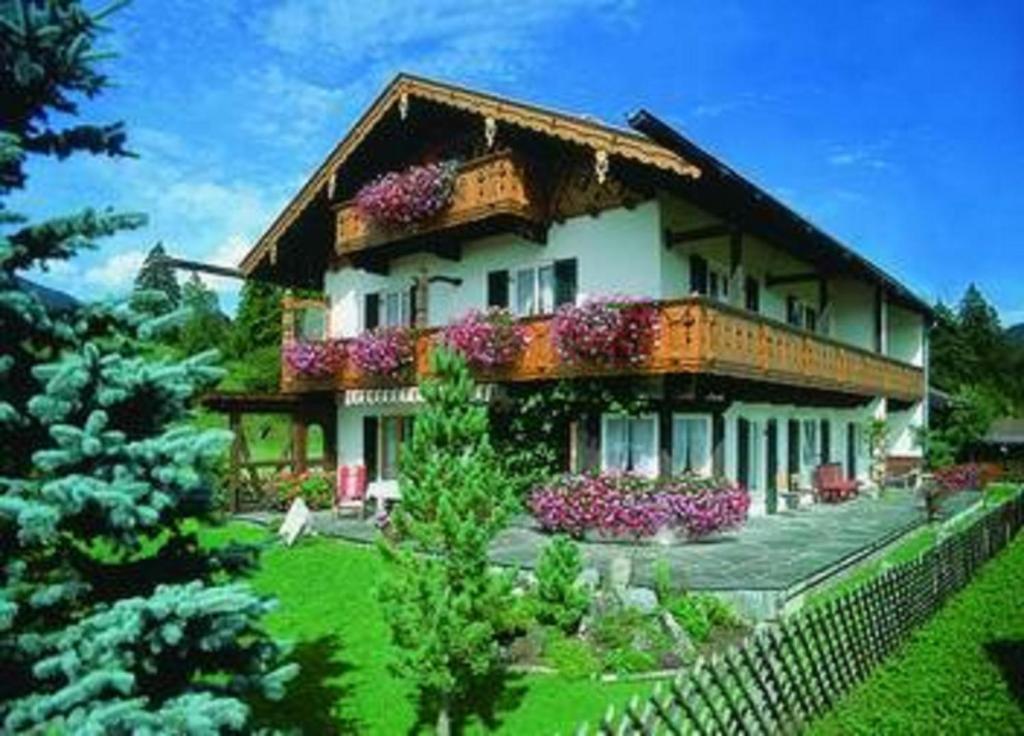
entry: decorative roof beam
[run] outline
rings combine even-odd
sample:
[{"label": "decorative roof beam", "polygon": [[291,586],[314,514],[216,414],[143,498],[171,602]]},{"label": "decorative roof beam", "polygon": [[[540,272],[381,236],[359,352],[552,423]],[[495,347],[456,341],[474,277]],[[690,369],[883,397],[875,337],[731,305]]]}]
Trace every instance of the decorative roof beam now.
[{"label": "decorative roof beam", "polygon": [[778,275],[767,274],[765,278],[766,286],[772,287],[790,284],[802,283],[821,280],[823,278],[821,273],[817,272],[803,272],[794,274]]},{"label": "decorative roof beam", "polygon": [[731,235],[739,230],[734,226],[726,223],[718,223],[681,231],[673,231],[666,229],[665,234],[665,248],[670,248],[675,245],[704,240]]}]

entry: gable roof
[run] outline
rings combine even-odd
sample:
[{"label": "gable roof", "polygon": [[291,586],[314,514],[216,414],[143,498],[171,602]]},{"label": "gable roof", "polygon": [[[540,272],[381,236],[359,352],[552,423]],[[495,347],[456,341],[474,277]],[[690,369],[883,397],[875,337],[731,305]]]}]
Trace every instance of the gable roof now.
[{"label": "gable roof", "polygon": [[240,269],[248,274],[319,192],[328,186],[333,175],[359,146],[384,115],[394,107],[409,104],[411,100],[420,99],[475,113],[502,122],[549,135],[555,138],[603,151],[680,176],[696,178],[701,174],[700,169],[680,155],[631,130],[613,127],[591,119],[546,109],[481,92],[473,91],[458,86],[401,73],[386,87],[298,192],[240,263]]}]

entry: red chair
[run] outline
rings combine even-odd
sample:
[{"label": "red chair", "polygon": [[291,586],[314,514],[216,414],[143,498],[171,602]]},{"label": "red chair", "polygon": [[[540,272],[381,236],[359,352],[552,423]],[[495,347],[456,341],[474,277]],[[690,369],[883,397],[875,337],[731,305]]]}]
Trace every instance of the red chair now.
[{"label": "red chair", "polygon": [[859,481],[844,479],[842,465],[838,463],[828,463],[818,466],[815,470],[813,476],[813,483],[815,491],[821,501],[828,503],[836,503],[844,501],[856,496],[860,485]]},{"label": "red chair", "polygon": [[336,514],[340,514],[342,510],[357,510],[361,519],[365,516],[365,507],[367,484],[366,469],[364,465],[340,465],[337,470],[337,479],[334,509]]}]

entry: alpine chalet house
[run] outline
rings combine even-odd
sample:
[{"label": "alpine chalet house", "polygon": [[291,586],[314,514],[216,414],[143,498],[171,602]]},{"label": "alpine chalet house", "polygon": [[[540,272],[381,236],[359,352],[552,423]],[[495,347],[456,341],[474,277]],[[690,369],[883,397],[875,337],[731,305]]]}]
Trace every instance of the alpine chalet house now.
[{"label": "alpine chalet house", "polygon": [[[628,129],[402,74],[387,87],[267,230],[240,265],[246,276],[324,293],[323,300],[286,300],[285,340],[300,352],[282,366],[282,391],[298,396],[307,416],[327,416],[324,436],[341,467],[358,468],[376,496],[396,496],[397,452],[421,403],[415,382],[429,371],[429,353],[443,327],[473,310],[507,307],[527,339],[515,359],[479,373],[482,397],[496,402],[511,384],[529,385],[582,376],[627,376],[653,399],[654,410],[640,416],[580,415],[565,434],[566,469],[622,470],[652,475],[686,471],[727,476],[751,491],[753,513],[773,513],[787,490],[809,487],[817,465],[838,462],[845,476],[868,484],[872,461],[868,428],[875,418],[888,423],[886,454],[891,469],[919,462],[914,430],[926,424],[927,305],[882,270],[820,230],[645,110],[630,116]],[[554,314],[562,307],[612,297],[650,299],[652,341],[629,359],[570,360],[558,346]],[[365,344],[361,361],[349,348],[369,330],[410,340],[410,344]],[[408,368],[382,376],[392,365],[405,349]]]}]

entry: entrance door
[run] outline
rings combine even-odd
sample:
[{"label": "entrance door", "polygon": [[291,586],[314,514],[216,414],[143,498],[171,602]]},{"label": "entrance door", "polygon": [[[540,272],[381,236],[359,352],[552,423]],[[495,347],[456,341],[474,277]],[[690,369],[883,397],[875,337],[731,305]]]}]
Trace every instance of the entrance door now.
[{"label": "entrance door", "polygon": [[766,436],[767,448],[766,461],[767,469],[766,486],[767,490],[766,501],[766,507],[767,513],[772,514],[777,512],[778,505],[777,501],[778,491],[778,423],[776,419],[768,419],[766,427]]}]

